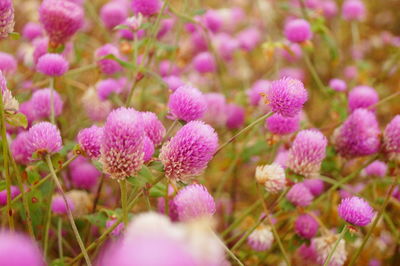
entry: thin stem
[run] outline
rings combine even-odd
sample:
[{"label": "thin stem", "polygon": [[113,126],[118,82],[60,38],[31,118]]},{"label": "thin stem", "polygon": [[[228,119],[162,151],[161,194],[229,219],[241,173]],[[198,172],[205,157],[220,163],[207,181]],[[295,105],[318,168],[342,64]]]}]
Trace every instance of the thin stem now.
[{"label": "thin stem", "polygon": [[63,218],[59,217],[58,222],[57,230],[58,240],[57,238],[58,242],[59,257],[62,261],[63,259],[63,251],[62,238],[63,240],[62,235],[62,219]]},{"label": "thin stem", "polygon": [[126,179],[121,179],[123,180],[119,180],[120,187],[121,193],[121,203],[123,215],[123,220],[125,228],[127,228],[128,222],[128,216],[127,197],[127,184]]},{"label": "thin stem", "polygon": [[232,259],[236,261],[238,265],[244,266],[244,265],[235,255],[225,244],[214,231],[210,228],[210,230],[216,239],[221,245]]},{"label": "thin stem", "polygon": [[90,70],[94,69],[98,66],[95,64],[88,64],[90,65],[86,65],[82,67],[74,69],[71,70],[66,73],[65,73],[64,77],[67,76],[69,76],[77,74]]},{"label": "thin stem", "polygon": [[96,210],[98,203],[102,188],[104,181],[104,175],[101,175],[100,183],[99,184],[97,189],[96,194],[93,205],[92,212],[93,213],[97,212],[96,211]]},{"label": "thin stem", "polygon": [[245,233],[240,239],[232,248],[231,250],[234,251],[242,245],[243,243],[252,232],[266,219],[266,215],[265,217],[261,218],[258,222]]},{"label": "thin stem", "polygon": [[309,56],[308,52],[303,49],[303,53],[306,65],[310,72],[312,76],[318,87],[323,94],[326,94],[326,90],[324,85],[315,68]]},{"label": "thin stem", "polygon": [[327,258],[325,261],[324,266],[327,266],[331,260],[336,250],[336,249],[340,242],[343,238],[348,229],[347,225],[345,225],[345,226],[342,230],[342,231],[334,245]]},{"label": "thin stem", "polygon": [[85,249],[85,247],[82,240],[80,236],[73,217],[69,204],[62,186],[57,177],[49,154],[45,156],[46,163],[47,163],[49,168],[52,175],[53,180],[55,183],[57,187],[60,192],[66,206],[67,210],[67,215],[77,241],[81,249],[87,265],[90,266],[92,265],[89,257]]},{"label": "thin stem", "polygon": [[[49,235],[51,220],[51,198],[49,197],[47,201],[46,210],[46,217],[44,222],[45,226],[45,233],[43,241],[44,241],[44,255],[45,259],[47,257],[48,245],[49,239]],[[54,191],[54,183],[50,181],[50,187],[49,194],[52,195]]]},{"label": "thin stem", "polygon": [[55,124],[55,118],[54,101],[54,90],[55,78],[53,77],[51,77],[50,82],[50,120],[52,124]]}]

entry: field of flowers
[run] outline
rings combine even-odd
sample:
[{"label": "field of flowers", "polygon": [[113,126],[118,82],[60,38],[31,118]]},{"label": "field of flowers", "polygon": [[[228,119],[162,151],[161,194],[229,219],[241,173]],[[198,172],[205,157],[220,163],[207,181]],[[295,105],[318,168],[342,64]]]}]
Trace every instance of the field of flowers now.
[{"label": "field of flowers", "polygon": [[400,265],[400,0],[349,0],[0,0],[0,226],[0,266],[86,265],[107,266],[218,266],[235,265],[354,266]]}]

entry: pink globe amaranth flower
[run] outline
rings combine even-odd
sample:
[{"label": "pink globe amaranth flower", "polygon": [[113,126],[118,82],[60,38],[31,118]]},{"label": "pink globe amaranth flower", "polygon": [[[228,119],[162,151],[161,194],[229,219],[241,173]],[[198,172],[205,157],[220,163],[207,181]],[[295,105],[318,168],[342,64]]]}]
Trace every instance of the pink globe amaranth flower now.
[{"label": "pink globe amaranth flower", "polygon": [[204,13],[201,19],[204,24],[211,32],[216,33],[221,29],[223,21],[222,22],[222,18],[219,13],[215,10],[209,9],[211,10],[207,10],[205,14]]},{"label": "pink globe amaranth flower", "polygon": [[353,225],[360,226],[364,226],[368,225],[371,221],[375,214],[373,209],[368,202],[361,198],[354,196],[347,198],[343,199],[338,207],[338,212],[339,216],[347,222]]},{"label": "pink globe amaranth flower", "polygon": [[314,178],[310,178],[312,179],[305,179],[303,182],[303,183],[315,197],[316,197],[323,193],[324,189],[324,182],[320,179]]},{"label": "pink globe amaranth flower", "polygon": [[72,2],[67,1],[49,0],[44,0],[41,5],[39,11],[40,21],[42,24],[49,37],[51,44],[55,46],[66,43],[83,25],[84,19],[84,13],[82,7]]},{"label": "pink globe amaranth flower", "polygon": [[174,198],[174,202],[177,208],[179,219],[181,221],[188,221],[198,219],[205,217],[212,217],[216,211],[216,207],[214,199],[203,185],[193,184],[194,185],[189,185],[182,189],[178,193]]},{"label": "pink globe amaranth flower", "polygon": [[293,133],[299,129],[300,123],[300,117],[301,116],[297,115],[293,117],[285,117],[279,114],[273,114],[273,115],[265,120],[265,126],[272,134],[279,135],[285,135]]},{"label": "pink globe amaranth flower", "polygon": [[32,154],[29,152],[28,147],[28,143],[29,139],[28,136],[28,132],[20,132],[17,136],[12,142],[10,146],[10,149],[14,159],[18,163],[26,165],[30,163]]},{"label": "pink globe amaranth flower", "polygon": [[207,104],[206,113],[205,111],[204,116],[203,115],[202,120],[207,123],[217,127],[222,127],[226,125],[227,117],[228,119],[227,112],[227,108],[226,99],[224,95],[220,93],[205,93],[207,94],[203,94]]},{"label": "pink globe amaranth flower", "polygon": [[136,14],[140,13],[144,16],[151,16],[156,14],[161,11],[162,6],[162,2],[159,0],[132,0],[132,8],[134,13]]},{"label": "pink globe amaranth flower", "polygon": [[14,20],[14,11],[13,4],[12,0],[1,0],[0,3],[0,40],[8,37],[9,34],[13,32],[15,23]]},{"label": "pink globe amaranth flower", "polygon": [[[173,199],[171,201],[170,199],[168,203],[169,207],[169,217],[171,220],[171,221],[175,222],[179,221],[179,216],[177,207]],[[158,198],[157,201],[157,209],[159,213],[164,214],[165,214],[165,198]]]},{"label": "pink globe amaranth flower", "polygon": [[278,164],[285,169],[287,168],[287,163],[289,151],[282,147],[280,147],[275,158],[274,163],[276,163]]},{"label": "pink globe amaranth flower", "polygon": [[34,125],[29,129],[28,134],[28,142],[27,140],[28,148],[28,152],[32,154],[37,153],[41,155],[50,154],[56,153],[60,151],[62,147],[62,141],[59,129],[54,125],[48,122],[41,122]]},{"label": "pink globe amaranth flower", "polygon": [[364,19],[366,15],[366,11],[365,6],[363,2],[359,0],[347,0],[343,3],[342,10],[342,14],[345,20],[349,20],[349,21],[353,20],[360,21]]},{"label": "pink globe amaranth flower", "polygon": [[2,94],[3,100],[4,111],[14,113],[19,110],[19,104],[17,100],[13,97],[11,92],[8,88],[7,86],[7,82],[4,76],[3,75],[1,69],[0,72],[0,90]]},{"label": "pink globe amaranth flower", "polygon": [[49,118],[51,114],[51,93],[54,93],[53,94],[54,112],[55,116],[59,116],[62,112],[63,106],[63,102],[59,94],[54,90],[52,91],[52,89],[46,88],[47,89],[42,89],[35,92],[33,94],[30,101],[33,109],[34,109],[36,118],[42,118],[40,119]]},{"label": "pink globe amaranth flower", "polygon": [[146,136],[144,137],[143,146],[143,150],[144,156],[143,158],[144,162],[147,162],[151,160],[153,155],[155,151],[154,143],[151,140],[148,136]]},{"label": "pink globe amaranth flower", "polygon": [[400,161],[400,115],[396,115],[392,120],[386,127],[383,133],[383,144],[385,153],[388,155],[389,159],[394,160]]},{"label": "pink globe amaranth flower", "polygon": [[100,156],[100,151],[103,134],[103,128],[95,125],[94,125],[89,128],[86,128],[82,130],[78,133],[77,140],[80,146],[80,147],[85,154],[87,156],[91,159],[98,159]]},{"label": "pink globe amaranth flower", "polygon": [[276,163],[273,163],[269,165],[257,166],[255,174],[256,179],[259,184],[263,185],[268,193],[275,194],[284,189],[286,185],[286,179],[285,172],[283,168],[283,167]]},{"label": "pink globe amaranth flower", "polygon": [[172,62],[168,60],[164,60],[160,62],[159,67],[159,72],[162,77],[168,76],[172,75],[179,76],[181,72],[181,68],[179,66]]},{"label": "pink globe amaranth flower", "polygon": [[174,92],[175,91],[180,87],[185,85],[185,83],[182,79],[177,76],[171,75],[172,76],[167,76],[163,78],[164,81],[167,85],[170,90]]},{"label": "pink globe amaranth flower", "polygon": [[284,33],[286,38],[291,42],[297,43],[301,43],[307,41],[311,39],[313,35],[309,22],[303,19],[296,19],[289,21],[285,26]]},{"label": "pink globe amaranth flower", "polygon": [[94,189],[100,177],[101,173],[101,172],[98,171],[96,167],[89,163],[81,163],[76,165],[70,169],[71,180],[74,187],[80,189],[84,189],[89,190]]},{"label": "pink globe amaranth flower", "polygon": [[100,17],[106,28],[111,30],[118,25],[122,23],[127,19],[128,15],[128,10],[122,5],[115,1],[113,1],[106,4],[101,8],[100,13]]},{"label": "pink globe amaranth flower", "polygon": [[289,191],[286,196],[287,199],[293,204],[297,206],[303,207],[307,206],[311,203],[314,198],[313,194],[312,194],[306,186],[302,183],[296,183]]},{"label": "pink globe amaranth flower", "polygon": [[[58,54],[53,54],[50,53],[43,55],[39,58],[37,63],[36,66],[37,71],[45,75],[54,77],[57,76],[62,76],[69,68],[69,64],[68,62],[62,55]],[[49,0],[44,0],[47,1]]]},{"label": "pink globe amaranth flower", "polygon": [[[111,235],[115,236],[119,236],[122,235],[124,228],[124,223],[119,223],[114,229],[111,233]],[[108,228],[115,224],[117,221],[117,219],[110,219],[106,221],[106,228]]]},{"label": "pink globe amaranth flower", "polygon": [[266,96],[270,87],[271,83],[270,81],[266,80],[259,80],[255,82],[250,89],[246,92],[249,99],[250,104],[254,106],[258,106],[259,105],[263,95]]},{"label": "pink globe amaranth flower", "polygon": [[191,36],[190,41],[191,39],[191,44],[193,47],[194,52],[203,52],[207,51],[209,47],[208,46],[207,40],[204,35],[201,31],[196,31],[192,33]]},{"label": "pink globe amaranth flower", "polygon": [[98,82],[96,86],[97,92],[100,99],[101,100],[103,101],[108,99],[113,93],[118,94],[122,92],[123,88],[118,80],[110,78],[103,80]]},{"label": "pink globe amaranth flower", "polygon": [[247,240],[247,244],[254,250],[259,252],[264,251],[270,249],[273,243],[274,239],[273,233],[272,233],[270,228],[263,225],[259,226],[261,227],[255,229],[248,237]]},{"label": "pink globe amaranth flower", "polygon": [[37,38],[32,42],[33,44],[34,49],[33,56],[33,60],[35,65],[37,64],[41,56],[42,56],[47,53],[48,49],[48,38]]},{"label": "pink globe amaranth flower", "polygon": [[22,265],[27,266],[42,266],[46,265],[42,256],[42,253],[36,243],[32,240],[26,236],[20,233],[2,231],[0,234],[0,265],[14,266],[18,266]]},{"label": "pink globe amaranth flower", "polygon": [[[53,196],[51,204],[51,209],[54,213],[59,215],[63,215],[67,214],[67,207],[63,198],[61,195],[56,195],[54,196]],[[75,210],[75,206],[72,200],[66,194],[68,205],[71,211]]]},{"label": "pink globe amaranth flower", "polygon": [[392,198],[393,197],[399,201],[400,201],[400,189],[398,185],[394,190],[392,194]]},{"label": "pink globe amaranth flower", "polygon": [[165,18],[167,19],[162,19],[160,23],[160,28],[158,31],[157,35],[157,39],[161,39],[171,31],[174,26],[175,22],[175,18]]},{"label": "pink globe amaranth flower", "polygon": [[4,52],[0,52],[0,71],[1,71],[5,74],[11,74],[15,72],[17,68],[17,62],[15,58],[10,54]]},{"label": "pink globe amaranth flower", "polygon": [[141,114],[143,122],[144,129],[147,136],[152,142],[155,145],[160,145],[166,133],[166,130],[162,123],[158,118],[156,114],[152,112],[141,112]]},{"label": "pink globe amaranth flower", "polygon": [[211,53],[207,52],[203,52],[199,54],[193,59],[193,65],[195,70],[200,73],[202,74],[206,73],[215,72],[217,68],[216,62],[215,59]]},{"label": "pink globe amaranth flower", "polygon": [[121,71],[122,70],[122,66],[116,61],[112,59],[100,59],[108,55],[113,55],[119,59],[120,55],[118,48],[111,44],[107,44],[95,50],[95,56],[97,59],[97,63],[99,67],[102,72],[108,75],[111,75]]},{"label": "pink globe amaranth flower", "polygon": [[377,160],[370,164],[362,171],[362,175],[366,176],[379,177],[385,177],[387,172],[388,168],[387,164],[381,161]]},{"label": "pink globe amaranth flower", "polygon": [[22,36],[29,41],[32,41],[37,38],[43,36],[43,29],[41,25],[41,24],[34,22],[28,22],[23,28],[22,32]]},{"label": "pink globe amaranth flower", "polygon": [[280,114],[286,117],[293,117],[299,113],[302,109],[304,104],[308,99],[308,94],[303,84],[300,80],[295,79],[286,77],[272,82],[269,90],[267,95],[269,103],[272,109],[272,111]]},{"label": "pink globe amaranth flower", "polygon": [[302,215],[301,215],[296,219],[294,228],[296,233],[300,236],[304,238],[309,239],[313,238],[316,234],[318,230],[319,226],[318,222],[310,215],[308,214],[304,214]]},{"label": "pink globe amaranth flower", "polygon": [[351,158],[370,155],[378,152],[380,145],[380,130],[374,113],[365,109],[356,109],[347,119],[342,126],[336,129],[333,135],[333,140],[335,148],[342,157]]},{"label": "pink globe amaranth flower", "polygon": [[171,179],[186,180],[191,177],[199,175],[206,167],[208,163],[212,158],[216,151],[218,146],[218,137],[214,129],[210,126],[200,121],[191,121],[181,128],[169,142],[163,145],[159,157],[163,164],[166,176]]},{"label": "pink globe amaranth flower", "polygon": [[105,101],[101,101],[98,96],[95,89],[94,88],[90,88],[86,90],[81,99],[81,102],[83,106],[88,117],[92,120],[98,122],[103,122],[111,111],[112,109],[112,104],[111,102],[107,100]]},{"label": "pink globe amaranth flower", "polygon": [[223,60],[227,61],[231,61],[235,52],[239,47],[239,42],[231,36],[225,33],[220,33],[213,38],[213,40],[218,53]]},{"label": "pink globe amaranth flower", "polygon": [[329,88],[330,86],[333,90],[341,92],[346,91],[347,87],[347,86],[346,82],[340,79],[331,79],[329,82]]},{"label": "pink globe amaranth flower", "polygon": [[[0,192],[0,206],[5,206],[7,203],[7,190],[5,189],[1,191]],[[20,194],[20,191],[18,187],[14,186],[10,186],[11,198],[12,199],[13,199]]]},{"label": "pink globe amaranth flower", "polygon": [[179,87],[174,93],[170,95],[169,99],[168,106],[170,113],[172,119],[179,119],[188,122],[202,118],[205,113],[207,109],[207,103],[205,98],[201,91],[189,85],[184,85],[186,86]]},{"label": "pink globe amaranth flower", "polygon": [[[357,86],[349,93],[348,100],[348,104],[350,112],[352,112],[357,109],[360,108],[366,108],[366,109],[372,106],[378,102],[379,101],[379,97],[377,93],[372,87],[364,86]],[[370,108],[371,110],[375,110],[375,108]]]},{"label": "pink globe amaranth flower", "polygon": [[316,130],[301,130],[297,135],[289,151],[288,160],[288,167],[296,173],[301,175],[308,176],[314,175],[319,173],[321,166],[321,164],[324,159],[326,155],[326,151],[327,141],[326,137],[320,132]]},{"label": "pink globe amaranth flower", "polygon": [[238,33],[236,37],[239,44],[239,47],[243,50],[248,52],[254,49],[260,44],[262,39],[260,30],[256,27],[250,27],[245,29]]},{"label": "pink globe amaranth flower", "polygon": [[145,135],[142,118],[140,113],[130,108],[118,108],[110,113],[104,126],[101,150],[101,155],[100,160],[103,165],[103,170],[113,178],[118,179],[123,179],[135,175],[142,168],[144,154],[143,149],[143,140]]},{"label": "pink globe amaranth flower", "polygon": [[330,18],[332,18],[338,14],[338,8],[336,2],[331,0],[326,0],[321,3],[321,6],[323,13],[324,16],[329,19]]},{"label": "pink globe amaranth flower", "polygon": [[317,260],[317,254],[314,246],[311,244],[308,245],[304,243],[296,250],[295,261],[299,260],[298,264],[295,265],[311,265],[315,266],[318,265]]},{"label": "pink globe amaranth flower", "polygon": [[226,126],[230,129],[237,129],[242,127],[244,123],[245,116],[245,112],[244,108],[238,105],[234,104],[228,104],[226,108],[227,113],[227,117]]}]

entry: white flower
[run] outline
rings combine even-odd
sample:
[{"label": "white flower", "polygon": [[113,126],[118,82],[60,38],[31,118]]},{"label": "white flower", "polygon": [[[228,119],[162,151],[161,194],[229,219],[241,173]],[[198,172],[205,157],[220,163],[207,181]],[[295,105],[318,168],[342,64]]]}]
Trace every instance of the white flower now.
[{"label": "white flower", "polygon": [[255,177],[258,183],[264,185],[266,190],[271,193],[276,193],[280,191],[285,187],[286,183],[285,172],[283,168],[278,164],[274,163],[270,165],[259,166],[256,168],[256,172]]},{"label": "white flower", "polygon": [[[313,241],[318,257],[318,259],[319,263],[324,264],[325,261],[329,255],[337,240],[339,236],[337,235],[330,235],[328,236],[324,236],[316,238]],[[345,241],[344,239],[341,239],[330,261],[329,266],[339,266],[344,265],[345,262],[347,258],[347,255]]]}]

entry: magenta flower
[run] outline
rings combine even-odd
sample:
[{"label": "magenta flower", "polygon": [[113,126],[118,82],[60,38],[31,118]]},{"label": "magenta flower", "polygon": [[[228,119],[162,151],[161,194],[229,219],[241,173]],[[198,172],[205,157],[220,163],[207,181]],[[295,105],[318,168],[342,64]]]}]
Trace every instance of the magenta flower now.
[{"label": "magenta flower", "polygon": [[273,112],[279,113],[280,115],[288,117],[292,117],[296,115],[300,112],[303,107],[304,103],[308,100],[308,94],[304,87],[303,83],[298,80],[290,78],[281,78],[283,79],[273,81],[270,88],[268,92],[268,99]]},{"label": "magenta flower", "polygon": [[28,132],[22,132],[17,135],[17,136],[12,142],[10,146],[10,149],[13,156],[16,162],[22,164],[26,165],[30,163],[32,154],[29,152],[28,145],[29,138],[28,137]]},{"label": "magenta flower", "polygon": [[111,44],[107,44],[95,50],[95,56],[97,60],[97,63],[102,72],[108,75],[111,75],[121,71],[122,69],[121,65],[116,61],[112,59],[102,59],[102,57],[104,57],[108,55],[113,55],[119,59],[120,55],[118,48]]},{"label": "magenta flower", "polygon": [[205,14],[203,14],[202,19],[202,21],[207,28],[212,32],[215,33],[219,31],[221,29],[222,25],[222,18],[220,14],[215,10],[209,9],[211,10],[207,10]]},{"label": "magenta flower", "polygon": [[[5,206],[7,203],[7,190],[5,189],[1,191],[0,192],[0,206]],[[18,187],[14,186],[10,186],[11,195],[11,199],[13,199],[20,194],[20,191]]]},{"label": "magenta flower", "polygon": [[227,108],[226,99],[224,95],[220,93],[207,93],[203,95],[205,99],[207,104],[206,112],[205,112],[203,117],[202,118],[203,121],[214,126],[219,127],[225,126],[227,119]]},{"label": "magenta flower", "polygon": [[321,164],[324,159],[326,155],[326,151],[327,141],[326,137],[320,132],[316,130],[301,130],[297,135],[289,151],[288,162],[288,167],[296,173],[306,176],[317,174],[320,170]]},{"label": "magenta flower", "polygon": [[340,155],[346,158],[351,158],[369,155],[376,153],[379,149],[380,145],[380,140],[379,136],[380,132],[377,120],[374,113],[365,109],[356,109],[347,119],[343,124],[343,125],[335,130],[333,137],[334,146]]},{"label": "magenta flower", "polygon": [[287,199],[292,203],[297,206],[303,207],[307,206],[311,203],[314,198],[313,194],[312,194],[306,186],[302,183],[296,183],[289,191],[286,196]]},{"label": "magenta flower", "polygon": [[152,141],[153,145],[160,145],[166,133],[166,130],[164,126],[155,113],[149,112],[141,112],[142,119],[145,132],[148,138]]},{"label": "magenta flower", "polygon": [[23,29],[22,32],[22,36],[29,41],[32,41],[37,38],[43,36],[43,29],[41,25],[41,24],[34,22],[29,22],[25,24]]},{"label": "magenta flower", "polygon": [[331,18],[337,15],[338,13],[338,8],[336,3],[335,2],[335,1],[330,0],[326,0],[321,3],[322,6],[321,6],[323,13],[326,18]]},{"label": "magenta flower", "polygon": [[17,68],[17,62],[15,58],[10,54],[4,52],[0,52],[0,71],[1,71],[5,74],[11,74],[15,72]]},{"label": "magenta flower", "polygon": [[100,156],[100,151],[103,134],[103,128],[94,125],[89,128],[86,128],[82,130],[78,133],[77,140],[80,146],[80,147],[85,154],[87,156],[92,159],[98,159]]},{"label": "magenta flower", "polygon": [[82,7],[72,2],[68,1],[46,0],[42,2],[39,10],[40,22],[41,22],[49,37],[51,44],[57,46],[57,45],[66,43],[83,25],[84,19],[84,13]]},{"label": "magenta flower", "polygon": [[136,175],[136,173],[142,168],[144,154],[143,151],[143,140],[145,135],[142,118],[139,112],[129,108],[120,108],[113,111],[109,114],[104,128],[101,149],[101,155],[100,160],[103,165],[103,170],[113,178],[117,179],[121,179]]},{"label": "magenta flower", "polygon": [[144,16],[151,16],[156,14],[161,10],[162,6],[162,2],[159,0],[132,0],[132,8],[135,14],[141,13]]},{"label": "magenta flower", "polygon": [[304,179],[303,183],[315,197],[318,196],[323,193],[324,189],[324,183],[322,180],[315,178],[307,178],[309,179]]},{"label": "magenta flower", "polygon": [[123,89],[122,85],[118,80],[110,78],[104,80],[102,80],[97,83],[96,87],[99,98],[103,101],[108,99],[113,93],[117,94],[121,93]]},{"label": "magenta flower", "polygon": [[76,165],[70,169],[71,181],[74,187],[79,189],[83,189],[90,190],[96,187],[97,182],[100,178],[101,172],[97,170],[97,168],[91,164],[86,162],[84,163],[80,163]]},{"label": "magenta flower", "polygon": [[247,95],[249,99],[250,104],[254,106],[260,105],[259,104],[263,95],[266,96],[268,92],[268,90],[271,84],[271,82],[267,80],[259,80],[255,82],[249,90],[247,90]]},{"label": "magenta flower", "polygon": [[386,127],[383,133],[383,137],[384,149],[385,151],[388,155],[390,159],[392,159],[400,161],[400,115],[396,115],[392,120]]},{"label": "magenta flower", "polygon": [[150,138],[146,135],[144,138],[143,143],[143,150],[144,156],[143,158],[144,162],[147,162],[151,160],[153,155],[155,151],[154,143],[152,142]]},{"label": "magenta flower", "polygon": [[226,126],[230,129],[238,129],[242,127],[244,123],[245,116],[245,112],[244,108],[238,105],[231,103],[226,106],[227,117]]},{"label": "magenta flower", "polygon": [[296,19],[288,22],[285,27],[284,32],[286,38],[291,42],[297,43],[301,43],[307,41],[311,39],[313,35],[310,24],[306,20],[302,19]]},{"label": "magenta flower", "polygon": [[187,186],[181,190],[179,192],[174,198],[174,202],[177,208],[179,219],[181,221],[186,221],[193,220],[205,217],[211,217],[215,213],[216,209],[215,201],[204,186],[197,184]]},{"label": "magenta flower", "polygon": [[340,79],[331,79],[329,83],[329,88],[330,86],[333,90],[341,92],[346,91],[347,87],[347,86],[346,82]]},{"label": "magenta flower", "polygon": [[308,214],[304,214],[299,216],[298,216],[297,220],[296,218],[294,229],[295,227],[295,232],[300,236],[304,238],[309,239],[313,238],[316,234],[318,230],[319,226],[318,222],[310,215]]},{"label": "magenta flower", "polygon": [[56,153],[60,151],[62,147],[62,141],[59,129],[54,125],[48,122],[41,122],[34,125],[29,129],[28,134],[28,152],[31,154],[38,153],[39,155],[43,155]]},{"label": "magenta flower", "polygon": [[388,168],[387,164],[381,161],[377,160],[375,160],[375,161],[368,165],[362,172],[362,173],[364,176],[377,177],[385,177],[387,172]]},{"label": "magenta flower", "polygon": [[265,120],[265,126],[272,134],[279,135],[285,135],[293,133],[299,129],[300,123],[300,117],[301,116],[297,115],[293,117],[285,117],[277,113],[275,114]]},{"label": "magenta flower", "polygon": [[9,34],[13,32],[15,23],[14,20],[14,11],[13,4],[12,0],[1,0],[0,3],[0,40],[8,37]]},{"label": "magenta flower", "polygon": [[203,52],[199,54],[193,59],[193,65],[195,70],[198,72],[202,74],[206,73],[215,72],[217,68],[216,62],[212,54],[208,52]]},{"label": "magenta flower", "polygon": [[33,109],[35,113],[36,118],[42,118],[40,119],[49,118],[51,114],[51,92],[52,94],[53,92],[54,113],[56,117],[60,115],[62,112],[63,106],[63,102],[59,94],[54,90],[52,91],[52,89],[46,88],[47,89],[42,89],[35,92],[33,94],[30,101]]},{"label": "magenta flower", "polygon": [[262,35],[260,31],[257,27],[250,27],[245,29],[238,33],[237,38],[237,39],[239,43],[239,47],[243,50],[248,52],[256,48],[260,43],[262,39]]},{"label": "magenta flower", "polygon": [[191,121],[181,128],[171,140],[162,147],[159,158],[162,161],[167,178],[182,180],[186,180],[190,177],[199,175],[204,170],[208,163],[212,158],[218,147],[218,137],[214,129],[210,126],[200,121]]},{"label": "magenta flower", "polygon": [[[379,97],[377,93],[372,87],[364,86],[356,86],[349,94],[348,99],[348,103],[350,112],[352,112],[357,109],[360,108],[366,108],[366,109],[374,105],[375,104],[379,101]],[[374,108],[370,110],[375,110],[375,108]]]},{"label": "magenta flower", "polygon": [[[59,215],[63,215],[67,214],[67,206],[62,196],[60,195],[54,195],[52,199],[51,208],[54,213]],[[75,210],[75,206],[72,200],[66,194],[68,205],[71,211]]]},{"label": "magenta flower", "polygon": [[111,30],[115,27],[122,23],[127,19],[128,15],[128,10],[122,5],[116,1],[111,1],[106,4],[101,8],[100,13],[100,17],[102,21],[106,27],[107,28]]},{"label": "magenta flower", "polygon": [[62,55],[58,54],[52,54],[48,53],[40,57],[37,63],[36,67],[37,71],[45,75],[54,77],[57,76],[62,76],[67,70],[68,72],[69,66],[68,62]]},{"label": "magenta flower", "polygon": [[207,103],[201,91],[189,85],[178,88],[173,94],[170,95],[168,105],[172,119],[179,119],[188,122],[202,118],[207,108]]},{"label": "magenta flower", "polygon": [[[115,229],[111,232],[111,235],[116,236],[120,236],[123,232],[124,228],[124,224],[123,223],[119,223]],[[114,219],[112,218],[106,221],[106,228],[108,228],[115,224],[117,221],[117,219]]]},{"label": "magenta flower", "polygon": [[185,84],[182,80],[182,79],[177,76],[173,75],[169,76],[167,76],[163,78],[164,82],[167,84],[169,89],[174,92],[180,87],[185,85]]},{"label": "magenta flower", "polygon": [[342,10],[342,14],[345,20],[349,20],[349,21],[353,20],[360,21],[364,19],[366,15],[366,10],[363,2],[359,0],[346,0],[343,5]]},{"label": "magenta flower", "polygon": [[353,225],[360,226],[364,226],[368,225],[371,221],[375,214],[373,209],[368,202],[361,198],[354,196],[343,199],[338,207],[339,216],[347,222]]}]

